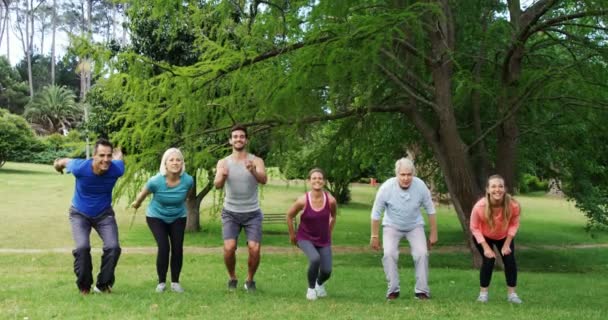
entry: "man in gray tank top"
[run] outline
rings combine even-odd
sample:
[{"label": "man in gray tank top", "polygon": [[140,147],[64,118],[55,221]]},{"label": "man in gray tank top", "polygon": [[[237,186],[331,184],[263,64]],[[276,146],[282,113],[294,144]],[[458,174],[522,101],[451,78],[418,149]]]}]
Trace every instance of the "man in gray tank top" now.
[{"label": "man in gray tank top", "polygon": [[219,190],[225,186],[225,195],[222,213],[222,231],[224,243],[224,261],[230,278],[228,282],[228,290],[235,290],[238,283],[235,271],[237,242],[241,229],[245,229],[249,253],[248,262],[248,275],[244,287],[249,292],[254,292],[256,288],[254,277],[260,262],[260,252],[262,233],[262,225],[263,215],[259,207],[258,194],[258,183],[265,184],[267,180],[264,163],[262,159],[246,152],[245,148],[248,142],[246,127],[239,125],[232,126],[229,142],[233,151],[231,155],[218,161],[214,184]]}]

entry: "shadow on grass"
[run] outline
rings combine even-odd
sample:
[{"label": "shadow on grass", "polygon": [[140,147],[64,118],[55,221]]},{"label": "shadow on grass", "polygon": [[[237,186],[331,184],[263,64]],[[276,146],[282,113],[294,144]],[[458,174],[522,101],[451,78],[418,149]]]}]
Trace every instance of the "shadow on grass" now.
[{"label": "shadow on grass", "polygon": [[53,175],[57,174],[56,172],[52,171],[48,172],[33,170],[25,170],[6,168],[0,168],[0,175],[3,174],[13,174],[34,175]]},{"label": "shadow on grass", "polygon": [[[533,249],[515,252],[517,256],[518,270],[522,272],[563,273],[603,273],[608,274],[608,248],[591,248],[589,249],[567,249],[555,250]],[[435,254],[431,253],[429,264],[430,270],[434,268],[468,270],[475,270],[470,253],[449,253]],[[335,267],[356,265],[362,268],[382,268],[382,252],[369,252],[371,253],[348,254],[334,255],[334,263]],[[412,257],[408,254],[400,254],[399,268],[404,270],[413,269]],[[502,272],[497,266],[496,272]]]}]

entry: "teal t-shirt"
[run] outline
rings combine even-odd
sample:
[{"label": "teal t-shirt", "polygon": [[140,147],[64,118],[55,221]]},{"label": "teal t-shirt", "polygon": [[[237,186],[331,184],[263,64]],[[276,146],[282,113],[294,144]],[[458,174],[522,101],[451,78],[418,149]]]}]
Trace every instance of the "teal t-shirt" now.
[{"label": "teal t-shirt", "polygon": [[193,186],[193,178],[189,175],[185,173],[180,178],[180,183],[173,187],[168,187],[166,181],[166,177],[159,174],[149,179],[146,185],[147,190],[153,194],[153,197],[147,209],[147,216],[161,219],[167,223],[171,223],[179,218],[188,216],[185,204],[185,200],[188,192]]}]

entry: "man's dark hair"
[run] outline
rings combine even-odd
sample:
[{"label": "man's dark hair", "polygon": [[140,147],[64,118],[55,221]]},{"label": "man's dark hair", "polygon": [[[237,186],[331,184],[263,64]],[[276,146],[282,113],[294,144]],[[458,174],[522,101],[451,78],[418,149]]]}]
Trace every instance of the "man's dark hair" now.
[{"label": "man's dark hair", "polygon": [[113,152],[113,147],[112,143],[108,140],[103,138],[101,138],[97,140],[94,147],[94,154],[96,154],[98,149],[98,145],[99,147],[100,145],[110,147],[112,150]]},{"label": "man's dark hair", "polygon": [[232,133],[235,131],[243,131],[245,133],[245,137],[248,138],[247,128],[243,125],[239,124],[234,124],[236,125],[233,125],[230,131],[230,136],[232,136]]}]

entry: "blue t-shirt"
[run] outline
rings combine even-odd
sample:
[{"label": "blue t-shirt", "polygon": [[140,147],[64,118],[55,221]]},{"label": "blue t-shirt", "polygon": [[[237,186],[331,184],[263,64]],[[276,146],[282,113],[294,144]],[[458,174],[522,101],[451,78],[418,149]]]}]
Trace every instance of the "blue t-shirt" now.
[{"label": "blue t-shirt", "polygon": [[192,177],[184,172],[180,178],[180,182],[178,185],[171,187],[167,186],[166,177],[160,174],[158,174],[148,180],[146,187],[149,192],[153,193],[153,197],[147,208],[147,216],[161,219],[167,223],[171,223],[179,218],[187,216],[187,212],[185,202],[188,192],[192,187],[194,183]]},{"label": "blue t-shirt", "polygon": [[93,171],[93,159],[70,159],[67,165],[67,172],[71,173],[76,177],[75,191],[72,201],[72,205],[80,212],[91,217],[96,217],[111,206],[112,198],[112,191],[117,179],[123,175],[125,170],[124,162],[121,160],[112,160],[110,167],[103,175],[95,175]]}]

